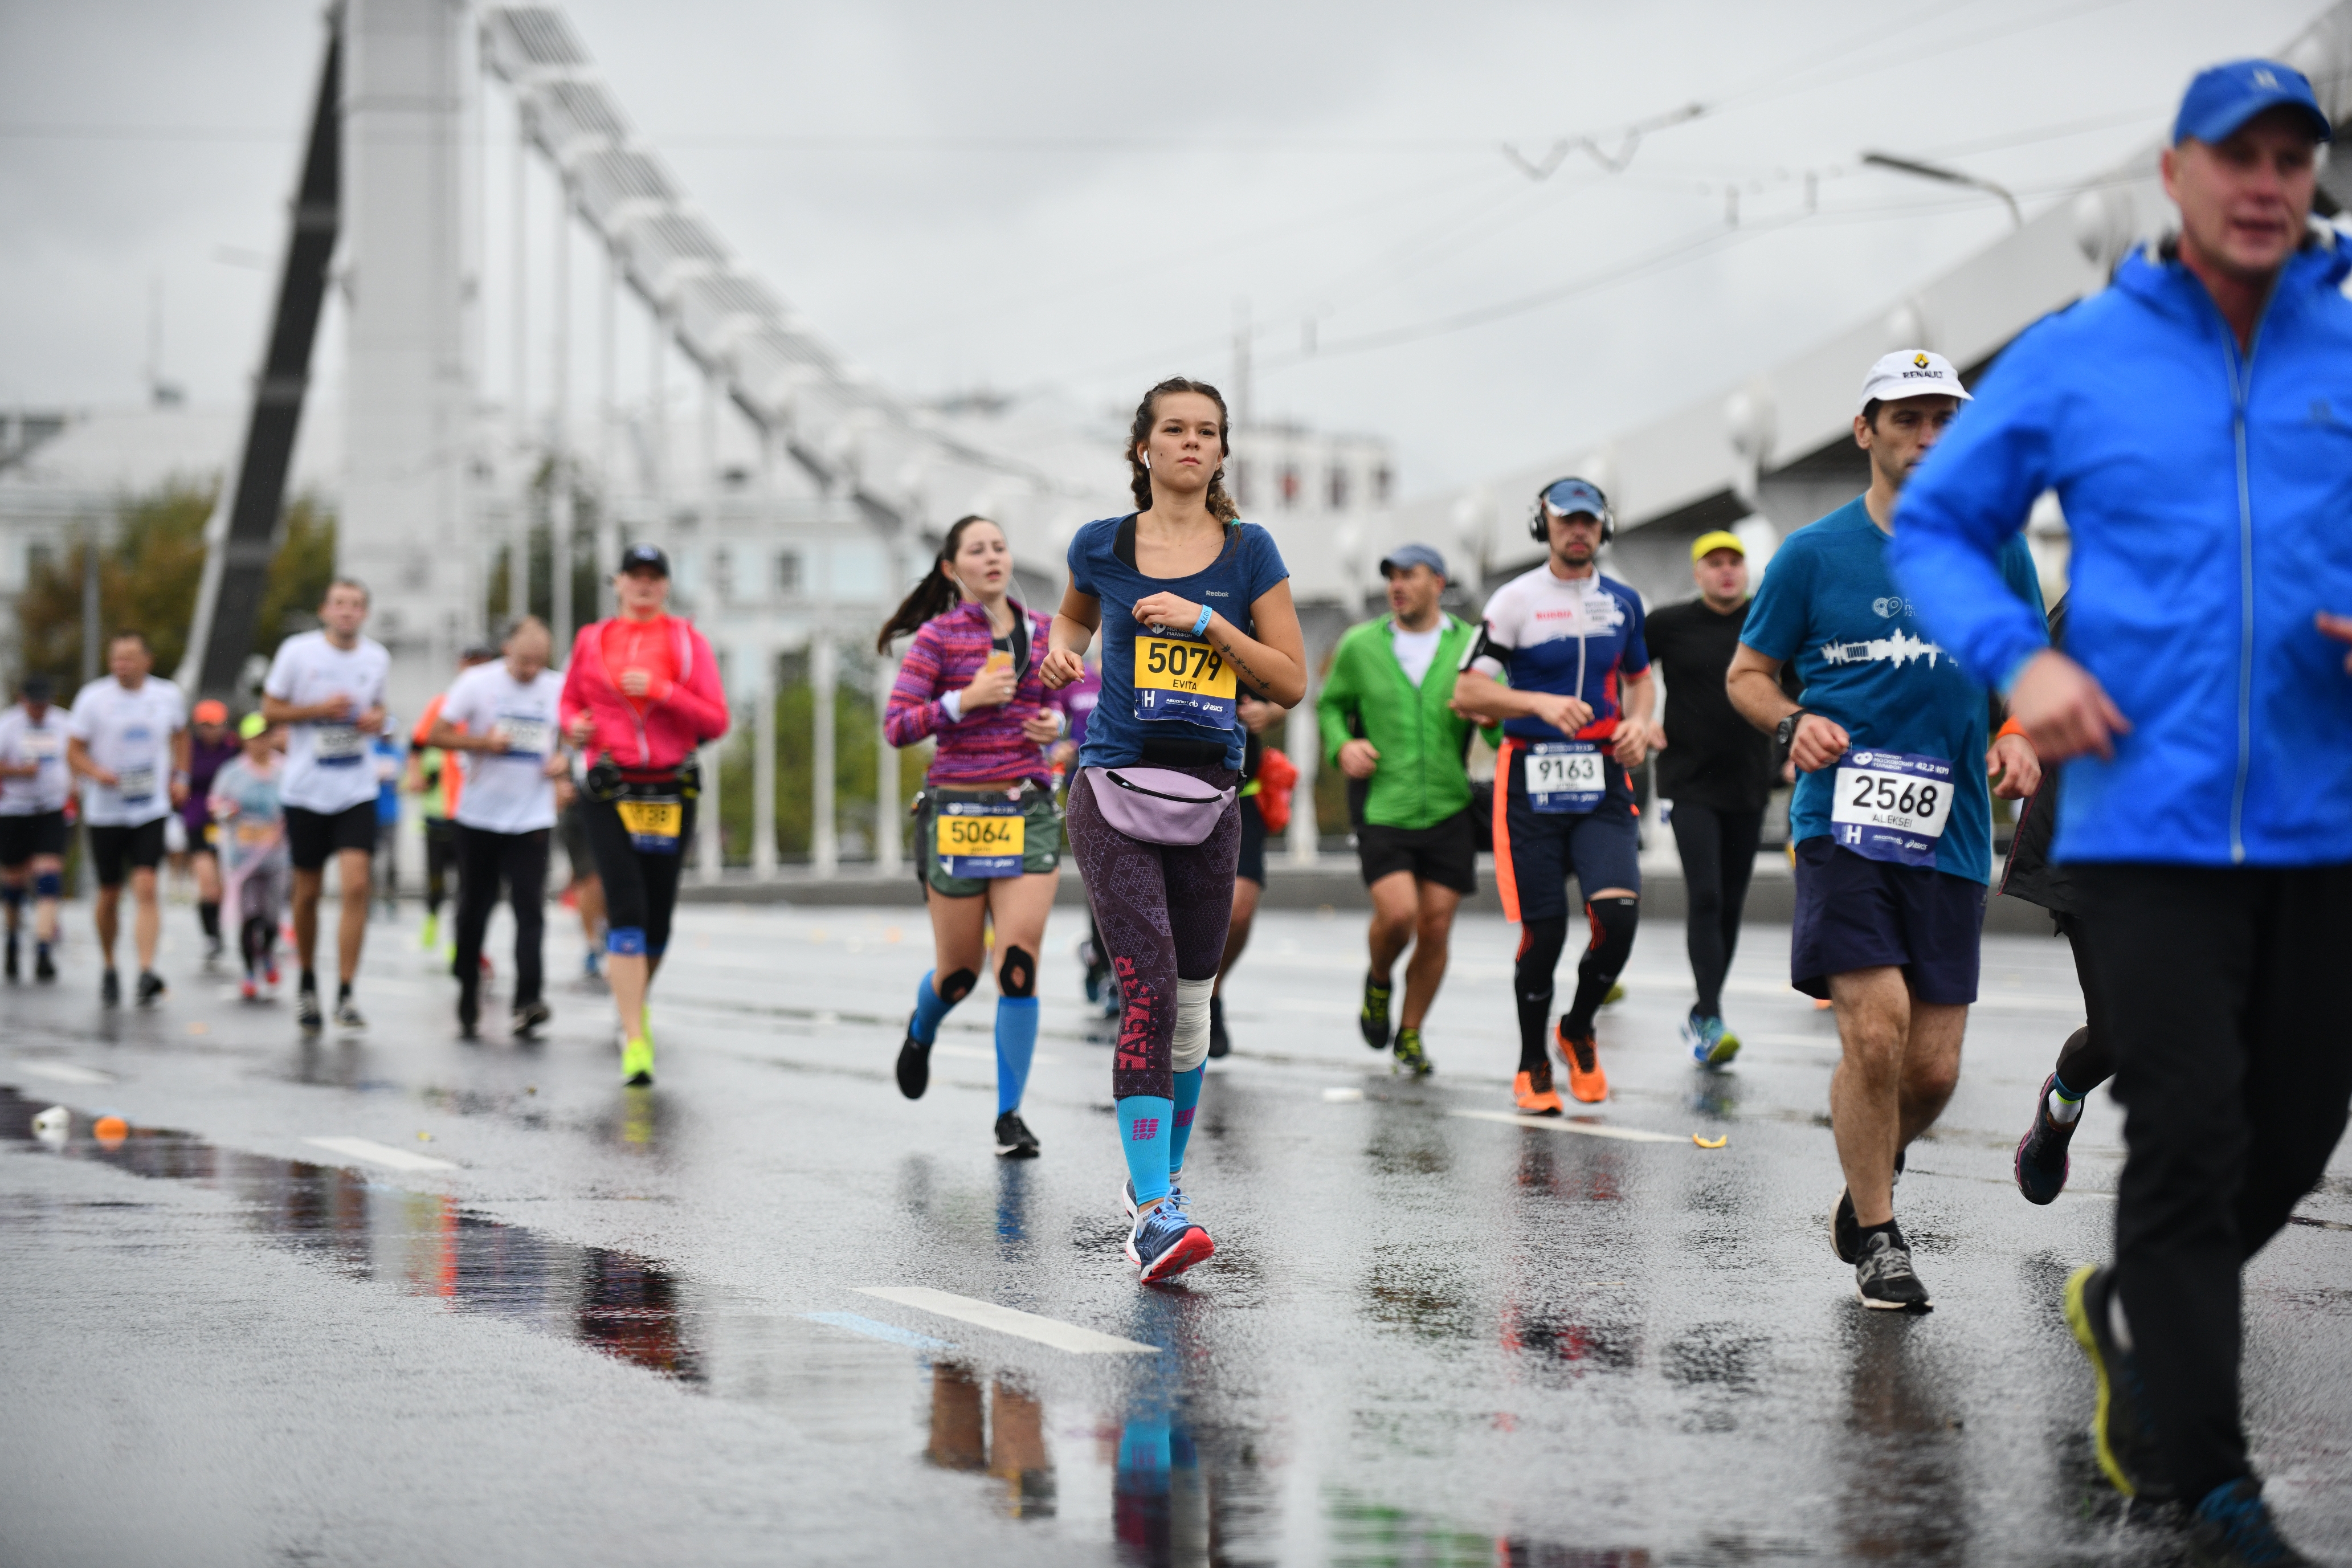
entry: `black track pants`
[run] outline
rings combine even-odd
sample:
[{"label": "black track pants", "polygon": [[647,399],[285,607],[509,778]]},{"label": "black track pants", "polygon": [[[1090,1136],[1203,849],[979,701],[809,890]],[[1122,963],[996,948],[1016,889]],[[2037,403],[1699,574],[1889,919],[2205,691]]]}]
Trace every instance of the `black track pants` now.
[{"label": "black track pants", "polygon": [[2126,1107],[2126,1159],[2116,1209],[2116,1276],[2169,1479],[2187,1501],[2249,1472],[2240,1413],[2241,1270],[2318,1181],[2347,1122],[2352,1068],[2341,1028],[2342,963],[2352,947],[2352,865],[2281,870],[2090,864],[2075,868],[2101,1005],[2095,1010],[2118,1059],[2116,1092]]},{"label": "black track pants", "polygon": [[1721,991],[1735,953],[1760,836],[1763,813],[1729,811],[1676,800],[1670,819],[1685,876],[1687,900],[1686,945],[1697,993],[1697,1013],[1706,1016],[1721,1016]]},{"label": "black track pants", "polygon": [[459,873],[459,895],[453,972],[469,995],[478,984],[485,931],[503,881],[508,888],[516,924],[514,1005],[520,1007],[541,1000],[545,884],[551,834],[546,828],[520,834],[497,833],[459,824],[457,827]]}]

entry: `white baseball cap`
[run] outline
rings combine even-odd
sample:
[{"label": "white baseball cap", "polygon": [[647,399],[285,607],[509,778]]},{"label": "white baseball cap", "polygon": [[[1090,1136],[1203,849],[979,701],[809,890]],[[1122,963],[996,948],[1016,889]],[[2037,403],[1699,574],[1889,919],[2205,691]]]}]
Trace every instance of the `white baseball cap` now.
[{"label": "white baseball cap", "polygon": [[1971,398],[1952,364],[1942,355],[1921,349],[1895,351],[1877,360],[1865,378],[1857,405],[1857,412],[1873,401],[1891,401],[1924,395],[1946,395],[1965,401]]}]

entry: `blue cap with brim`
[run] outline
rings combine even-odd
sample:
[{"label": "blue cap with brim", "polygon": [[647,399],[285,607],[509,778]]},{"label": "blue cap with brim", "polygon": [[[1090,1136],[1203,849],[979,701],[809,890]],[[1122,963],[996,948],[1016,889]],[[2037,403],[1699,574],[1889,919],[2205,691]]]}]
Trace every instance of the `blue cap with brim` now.
[{"label": "blue cap with brim", "polygon": [[2226,140],[2256,116],[2273,108],[2286,107],[2300,110],[2317,142],[2332,142],[2333,129],[2306,77],[2295,68],[2276,61],[2255,58],[2231,62],[2203,70],[2193,79],[2184,95],[2173,128],[2172,140],[2175,144],[2190,138],[2210,144]]},{"label": "blue cap with brim", "polygon": [[1543,491],[1542,501],[1554,513],[1562,517],[1583,513],[1598,518],[1603,516],[1609,508],[1606,499],[1598,487],[1584,479],[1577,478],[1565,478],[1555,481]]},{"label": "blue cap with brim", "polygon": [[1388,553],[1379,563],[1380,574],[1385,578],[1393,572],[1406,570],[1416,565],[1425,566],[1439,577],[1448,576],[1443,556],[1432,547],[1419,543],[1409,543]]}]

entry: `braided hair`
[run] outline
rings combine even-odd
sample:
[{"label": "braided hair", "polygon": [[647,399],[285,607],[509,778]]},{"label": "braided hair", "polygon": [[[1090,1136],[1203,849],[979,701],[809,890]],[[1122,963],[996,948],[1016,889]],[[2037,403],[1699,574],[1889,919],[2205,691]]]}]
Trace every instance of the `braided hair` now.
[{"label": "braided hair", "polygon": [[1224,488],[1223,461],[1232,456],[1226,432],[1229,422],[1226,402],[1214,385],[1181,377],[1171,377],[1151,387],[1135,411],[1127,453],[1130,469],[1130,489],[1139,511],[1149,510],[1153,503],[1150,471],[1137,451],[1147,442],[1157,417],[1157,404],[1164,395],[1192,393],[1214,401],[1219,412],[1220,466],[1213,476],[1203,501],[1208,511],[1223,523],[1238,521],[1238,508]]},{"label": "braided hair", "polygon": [[964,530],[976,522],[997,526],[992,520],[969,513],[950,526],[928,574],[904,600],[882,627],[876,645],[877,653],[887,656],[893,639],[914,632],[925,623],[956,606],[962,595],[956,580],[948,574],[946,565],[957,554]]}]

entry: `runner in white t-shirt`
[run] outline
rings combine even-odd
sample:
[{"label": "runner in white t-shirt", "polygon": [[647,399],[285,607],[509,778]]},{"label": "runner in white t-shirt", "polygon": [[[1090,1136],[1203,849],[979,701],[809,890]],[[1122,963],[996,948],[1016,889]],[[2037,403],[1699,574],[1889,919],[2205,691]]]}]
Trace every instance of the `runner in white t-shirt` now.
[{"label": "runner in white t-shirt", "polygon": [[476,1037],[481,944],[503,879],[514,914],[516,983],[510,1027],[517,1037],[527,1037],[551,1016],[541,996],[544,887],[555,808],[555,781],[567,767],[559,711],[563,679],[547,668],[551,650],[550,629],[534,616],[525,616],[507,637],[501,660],[474,667],[461,673],[442,701],[428,744],[465,757],[465,783],[455,816],[459,864],[459,899],[453,973],[459,984],[458,1018],[463,1037]]},{"label": "runner in white t-shirt", "polygon": [[68,722],[68,761],[73,773],[88,781],[81,807],[99,886],[93,915],[104,965],[100,998],[107,1007],[120,1005],[120,986],[113,960],[121,892],[127,868],[136,905],[134,937],[141,965],[137,994],[139,1005],[149,1005],[167,989],[152,967],[161,929],[155,870],[164,853],[164,822],[186,795],[189,738],[186,705],[178,686],[152,675],[152,653],[142,632],[130,629],[117,634],[109,648],[110,676],[89,683],[78,693]]},{"label": "runner in white t-shirt", "polygon": [[20,704],[0,712],[0,900],[5,900],[5,980],[13,984],[19,980],[19,933],[24,899],[29,889],[35,900],[35,980],[46,983],[57,978],[51,950],[57,940],[63,858],[67,846],[64,807],[70,793],[70,773],[66,758],[68,716],[52,706],[53,687],[47,677],[34,674],[23,680]]},{"label": "runner in white t-shirt", "polygon": [[340,882],[337,1026],[351,1031],[366,1027],[352,996],[366,924],[377,824],[378,777],[370,754],[373,738],[386,723],[383,697],[390,656],[381,645],[360,635],[369,610],[368,591],[357,582],[339,578],[331,584],[319,612],[321,628],[281,642],[264,683],[262,710],[270,722],[290,725],[287,764],[280,786],[293,870],[293,917],[300,972],[297,1017],[305,1034],[317,1034],[323,1025],[315,973],[318,914],[327,858],[337,860]]}]

